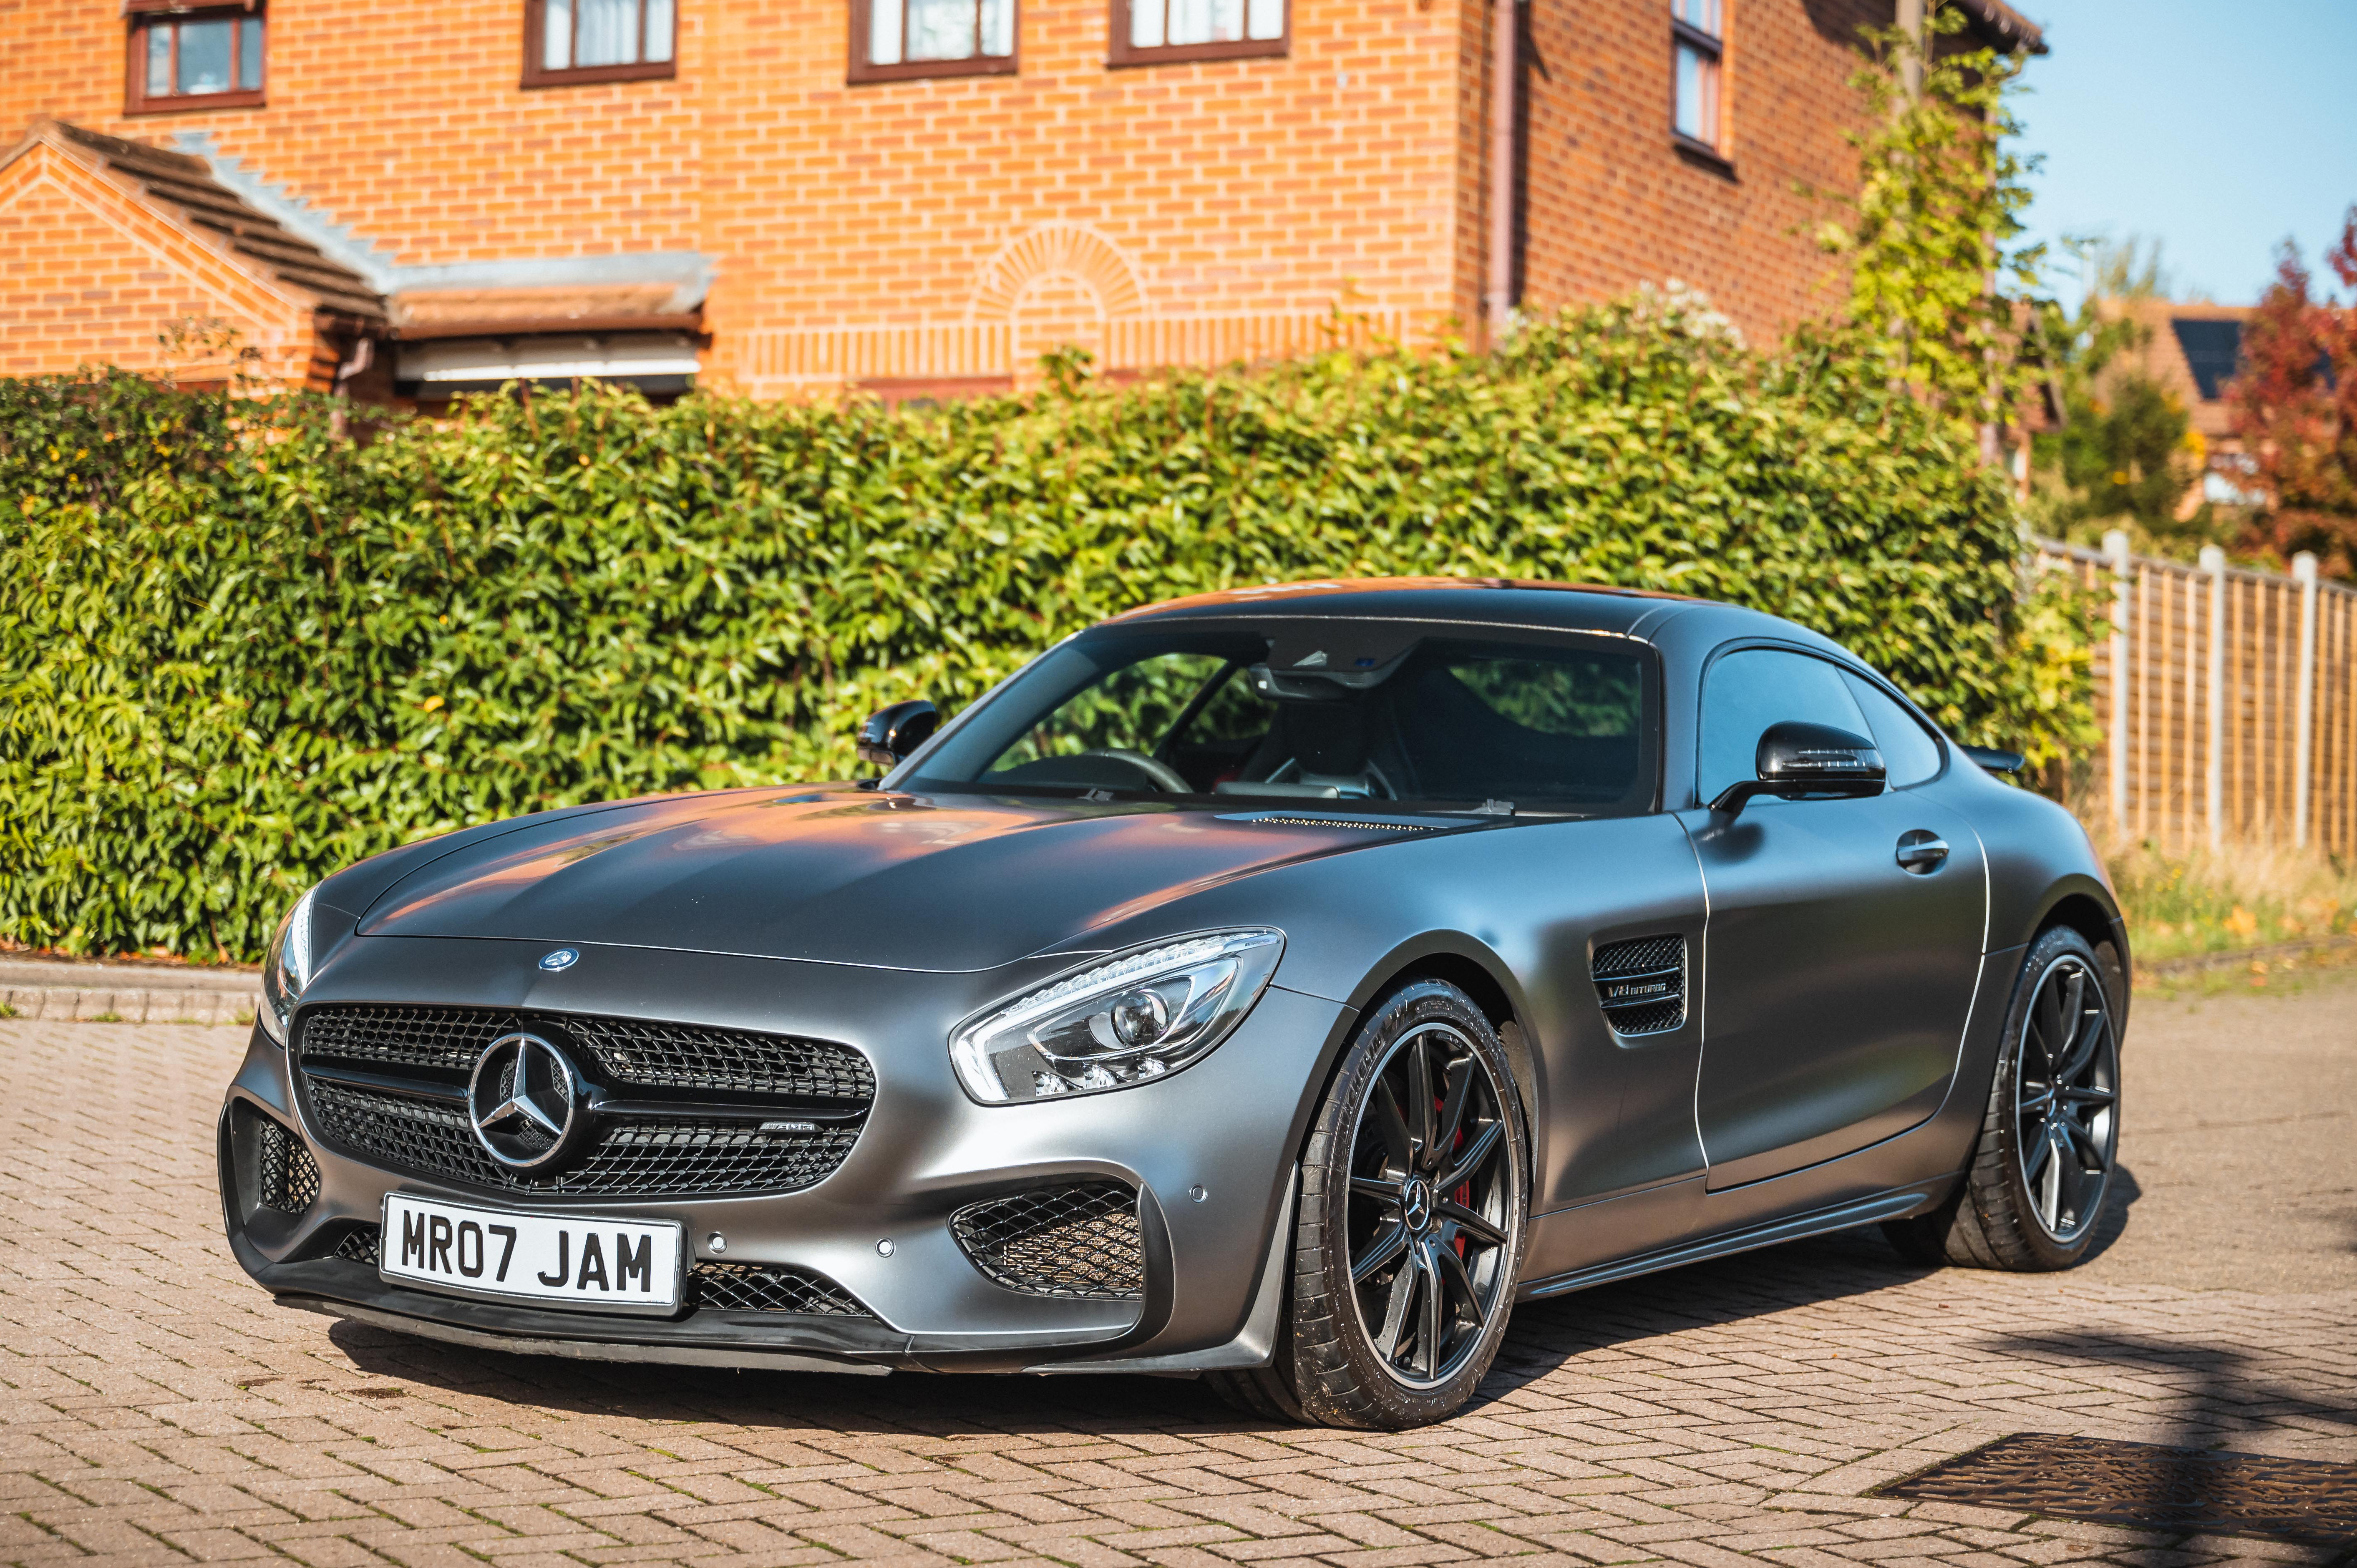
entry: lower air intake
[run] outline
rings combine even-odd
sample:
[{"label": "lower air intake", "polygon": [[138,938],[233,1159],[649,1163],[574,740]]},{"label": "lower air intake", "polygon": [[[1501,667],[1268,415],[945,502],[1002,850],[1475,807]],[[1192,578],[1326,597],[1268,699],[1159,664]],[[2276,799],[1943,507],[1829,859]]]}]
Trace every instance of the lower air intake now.
[{"label": "lower air intake", "polygon": [[269,1116],[252,1112],[255,1139],[255,1200],[260,1206],[291,1215],[299,1214],[308,1209],[320,1191],[320,1172],[307,1148],[291,1130]]},{"label": "lower air intake", "polygon": [[331,1254],[337,1258],[374,1268],[380,1263],[381,1229],[375,1225],[362,1225],[350,1229],[338,1241]]},{"label": "lower air intake", "polygon": [[854,1317],[872,1320],[875,1316],[835,1283],[813,1272],[796,1268],[702,1262],[692,1268],[697,1304],[706,1309]]},{"label": "lower air intake", "polygon": [[1002,1287],[1029,1294],[1080,1299],[1138,1299],[1144,1292],[1145,1270],[1135,1191],[1122,1182],[1107,1180],[1022,1192],[970,1205],[952,1217],[952,1229],[961,1247],[982,1273]]}]

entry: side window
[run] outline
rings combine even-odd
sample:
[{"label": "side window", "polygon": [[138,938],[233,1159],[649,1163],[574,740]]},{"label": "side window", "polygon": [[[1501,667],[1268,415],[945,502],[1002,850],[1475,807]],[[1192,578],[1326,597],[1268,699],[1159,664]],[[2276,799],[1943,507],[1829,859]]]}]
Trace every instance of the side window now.
[{"label": "side window", "polygon": [[675,73],[675,0],[526,0],[524,88],[532,88],[673,77]]},{"label": "side window", "polygon": [[1727,150],[1723,122],[1722,84],[1725,63],[1725,33],[1724,0],[1672,0],[1674,90],[1674,129],[1678,140],[1722,158]]},{"label": "side window", "polygon": [[1721,657],[1706,673],[1702,703],[1698,794],[1706,804],[1732,783],[1757,777],[1757,746],[1762,731],[1777,722],[1799,721],[1828,725],[1865,736],[1871,731],[1842,672],[1832,663],[1799,653],[1775,649],[1747,649]]},{"label": "side window", "polygon": [[258,106],[264,104],[264,13],[259,4],[213,6],[158,4],[156,0],[135,0],[129,5],[131,57],[126,113],[172,110]]},{"label": "side window", "polygon": [[1017,0],[853,0],[850,8],[852,35],[847,80],[856,82],[983,74],[1014,74],[1017,70]]},{"label": "side window", "polygon": [[1112,0],[1109,64],[1119,66],[1285,54],[1288,45],[1287,0]]},{"label": "side window", "polygon": [[1943,759],[1939,744],[1907,710],[1871,682],[1845,671],[1844,677],[1871,725],[1871,734],[1884,757],[1890,787],[1902,788],[1926,781],[1940,773]]}]

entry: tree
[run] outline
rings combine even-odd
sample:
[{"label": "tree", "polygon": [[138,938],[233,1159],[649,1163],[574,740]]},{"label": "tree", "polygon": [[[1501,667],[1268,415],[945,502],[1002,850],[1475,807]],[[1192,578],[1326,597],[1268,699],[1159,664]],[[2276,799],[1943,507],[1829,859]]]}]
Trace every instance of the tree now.
[{"label": "tree", "polygon": [[2171,287],[2157,241],[2148,247],[2133,236],[2119,243],[2098,237],[2065,239],[2064,248],[2077,257],[2084,297],[2075,318],[2064,317],[2057,305],[2042,302],[2030,320],[2055,415],[2054,427],[2035,435],[2029,513],[2040,530],[2089,544],[2113,527],[2128,526],[2139,548],[2190,559],[2201,545],[2215,542],[2211,510],[2205,505],[2180,518],[2179,510],[2201,473],[2206,449],[2182,401],[2144,371],[2141,360],[2155,334],[2134,304],[2167,298]]},{"label": "tree", "polygon": [[[2357,303],[2314,297],[2310,275],[2287,241],[2279,260],[2277,278],[2244,326],[2242,366],[2226,395],[2265,501],[2253,517],[2246,544],[2285,557],[2302,550],[2314,551],[2325,573],[2341,577],[2357,576]],[[2357,205],[2353,205],[2326,261],[2343,285],[2357,291]]]},{"label": "tree", "polygon": [[1869,59],[1853,79],[1868,110],[1867,127],[1849,135],[1859,155],[1860,184],[1857,195],[1834,198],[1847,212],[1820,225],[1819,245],[1850,263],[1849,317],[1887,367],[1889,377],[1975,435],[1996,429],[2033,373],[2018,355],[2018,314],[2001,290],[2007,282],[2026,294],[2037,287],[2044,246],[2015,246],[2030,194],[2025,179],[2035,165],[2007,145],[2020,129],[2007,100],[2027,58],[1986,48],[1942,47],[1967,26],[1960,9],[1941,5],[1920,39],[1902,28],[1866,29]]}]

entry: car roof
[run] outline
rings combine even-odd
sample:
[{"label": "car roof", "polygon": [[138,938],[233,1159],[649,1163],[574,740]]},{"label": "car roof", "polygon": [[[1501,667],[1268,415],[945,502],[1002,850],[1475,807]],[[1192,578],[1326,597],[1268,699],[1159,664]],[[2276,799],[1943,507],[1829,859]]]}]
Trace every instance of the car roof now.
[{"label": "car roof", "polygon": [[1501,624],[1637,635],[1681,608],[1710,603],[1684,596],[1609,586],[1497,578],[1406,577],[1380,579],[1325,579],[1246,587],[1174,599],[1129,611],[1103,624],[1119,626],[1173,619],[1260,618],[1302,618],[1325,617]]},{"label": "car roof", "polygon": [[1100,623],[1100,628],[1128,628],[1143,625],[1193,620],[1350,618],[1469,624],[1601,633],[1660,643],[1673,620],[1678,628],[1669,639],[1698,657],[1715,645],[1753,638],[1785,641],[1862,664],[1856,654],[1813,629],[1771,614],[1716,600],[1641,589],[1501,578],[1405,577],[1372,579],[1318,579],[1247,587],[1169,600],[1132,610]]}]

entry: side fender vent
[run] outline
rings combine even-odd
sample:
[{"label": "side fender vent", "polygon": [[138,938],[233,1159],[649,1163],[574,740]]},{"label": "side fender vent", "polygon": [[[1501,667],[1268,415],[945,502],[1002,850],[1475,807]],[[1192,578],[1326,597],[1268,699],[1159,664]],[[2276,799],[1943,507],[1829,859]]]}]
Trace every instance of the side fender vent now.
[{"label": "side fender vent", "polygon": [[1624,1036],[1657,1034],[1679,1027],[1685,1020],[1687,983],[1687,943],[1682,935],[1664,935],[1615,942],[1597,948],[1592,963],[1592,975],[1606,1019],[1616,1034]]}]

